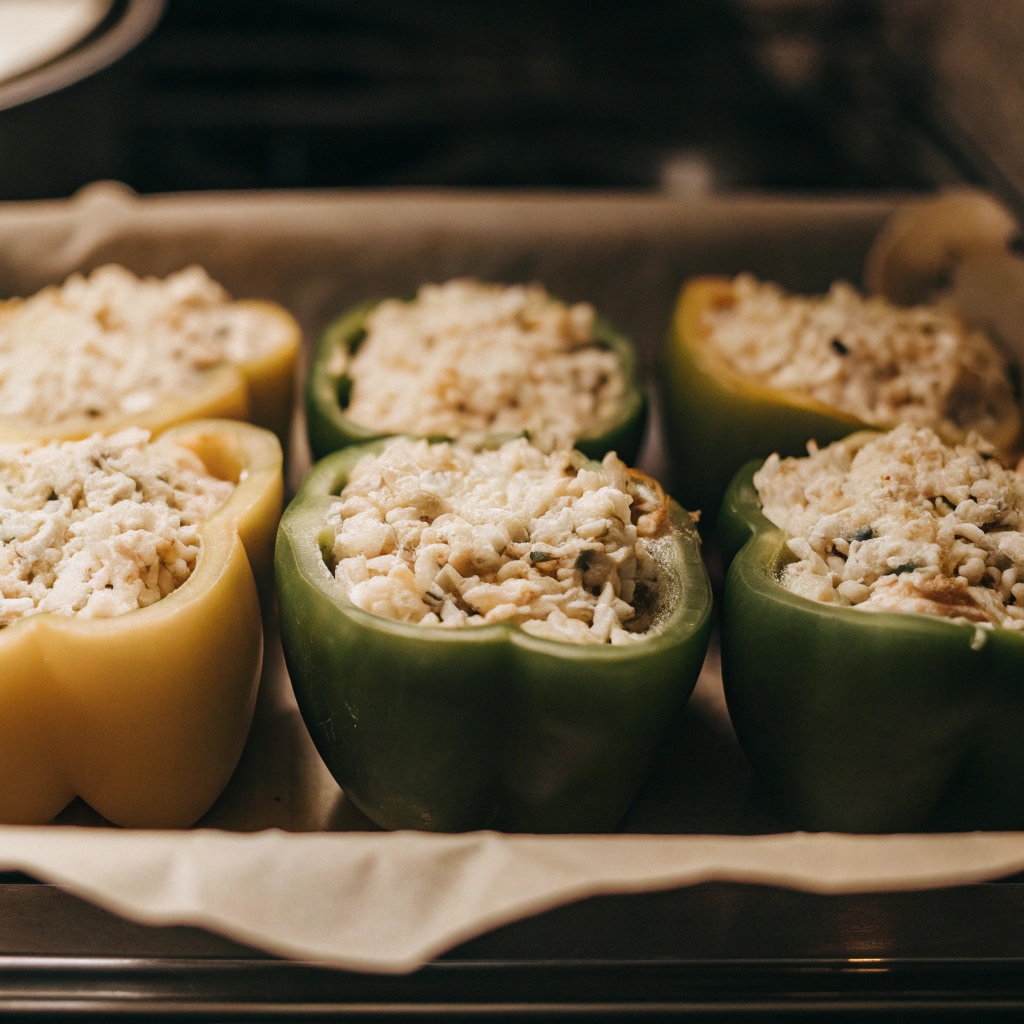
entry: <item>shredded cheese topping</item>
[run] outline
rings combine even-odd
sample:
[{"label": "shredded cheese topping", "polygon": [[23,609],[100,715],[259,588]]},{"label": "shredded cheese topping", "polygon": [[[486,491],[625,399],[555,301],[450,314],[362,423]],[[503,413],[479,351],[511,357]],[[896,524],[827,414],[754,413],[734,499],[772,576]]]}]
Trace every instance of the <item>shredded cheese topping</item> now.
[{"label": "shredded cheese topping", "polygon": [[948,441],[963,441],[968,430],[993,437],[1000,424],[1015,415],[1016,405],[1005,359],[983,332],[969,329],[953,310],[937,306],[898,307],[879,297],[865,298],[847,283],[835,283],[826,296],[809,297],[786,294],[777,286],[743,274],[733,281],[734,304],[705,314],[711,342],[736,372],[773,388],[799,392],[872,425],[888,428],[904,422],[933,428]]},{"label": "shredded cheese topping", "polygon": [[139,278],[121,266],[109,265],[94,270],[88,277],[74,274],[58,287],[46,288],[28,299],[14,300],[0,307],[0,419],[50,426],[75,417],[143,413],[167,395],[196,388],[203,370],[222,362],[239,362],[265,354],[286,341],[287,325],[252,308],[231,302],[228,293],[196,265],[163,278]]},{"label": "shredded cheese topping", "polygon": [[352,387],[346,415],[359,425],[384,432],[461,438],[471,434],[527,431],[532,441],[546,451],[569,447],[617,415],[626,386],[617,354],[593,342],[594,309],[585,302],[568,306],[551,298],[540,285],[506,287],[469,280],[454,280],[442,285],[423,285],[414,301],[386,300],[367,316],[366,336],[349,362],[345,351],[336,350],[331,371],[351,377]]},{"label": "shredded cheese topping", "polygon": [[611,452],[596,470],[575,450],[546,454],[521,438],[492,451],[475,452],[468,447],[399,438],[389,443],[381,454],[360,458],[326,521],[330,539],[321,540],[326,561],[356,606],[379,615],[426,626],[459,627],[510,621],[533,635],[576,643],[629,643],[652,628],[649,612],[658,586],[658,571],[647,545],[666,530],[666,499],[656,483],[632,472]]},{"label": "shredded cheese topping", "polygon": [[227,499],[234,485],[209,475],[196,455],[183,447],[160,441],[150,445],[147,431],[131,429],[106,437],[97,434],[87,440],[44,444],[0,443],[0,628],[32,613],[49,612],[87,617],[109,617],[147,606],[172,592],[190,577],[200,551],[199,524]]},{"label": "shredded cheese topping", "polygon": [[767,518],[791,536],[787,544],[798,560],[784,567],[781,580],[786,587],[813,600],[862,609],[920,613],[975,623],[978,627],[1024,629],[1024,476],[999,464],[988,445],[976,438],[964,445],[946,446],[933,430],[903,425],[886,434],[859,433],[820,450],[811,442],[808,457],[782,459],[773,454],[753,478]]}]

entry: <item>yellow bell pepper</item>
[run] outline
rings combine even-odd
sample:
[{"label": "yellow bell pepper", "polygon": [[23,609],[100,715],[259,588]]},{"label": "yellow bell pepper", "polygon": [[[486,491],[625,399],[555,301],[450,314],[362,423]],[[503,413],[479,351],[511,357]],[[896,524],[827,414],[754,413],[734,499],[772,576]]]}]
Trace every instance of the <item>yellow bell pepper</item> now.
[{"label": "yellow bell pepper", "polygon": [[[0,439],[77,440],[98,433],[109,434],[130,426],[136,426],[158,434],[170,427],[189,420],[217,418],[247,420],[273,431],[284,444],[291,424],[295,365],[301,345],[301,329],[289,312],[279,305],[259,300],[239,300],[232,304],[281,321],[287,330],[286,340],[270,352],[256,358],[235,363],[220,363],[202,372],[202,384],[192,392],[168,395],[144,412],[133,414],[109,414],[96,417],[81,416],[46,425],[0,423]],[[10,309],[21,300],[10,300]],[[5,309],[0,305],[0,322]]]},{"label": "yellow bell pepper", "polygon": [[102,620],[46,613],[28,614],[0,631],[0,823],[47,823],[77,795],[110,821],[128,827],[183,827],[192,824],[212,805],[234,770],[249,730],[262,660],[263,637],[255,573],[269,573],[283,490],[281,446],[272,433],[237,421],[194,421],[166,431],[156,444],[179,444],[194,450],[212,474],[237,483],[228,501],[201,525],[202,549],[191,577],[174,592],[150,606]]}]

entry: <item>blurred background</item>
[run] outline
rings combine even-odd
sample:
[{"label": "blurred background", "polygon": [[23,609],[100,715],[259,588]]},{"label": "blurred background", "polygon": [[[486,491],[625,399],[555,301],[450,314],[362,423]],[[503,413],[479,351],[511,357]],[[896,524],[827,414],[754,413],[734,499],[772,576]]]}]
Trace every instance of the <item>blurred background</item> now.
[{"label": "blurred background", "polygon": [[[525,0],[506,6],[470,0],[88,0],[98,20],[70,51],[0,81],[0,199],[62,197],[97,178],[119,178],[138,191],[337,186],[425,186],[661,190],[687,195],[744,188],[806,191],[920,189],[957,181],[985,182],[1016,206],[1024,179],[1024,4],[1016,0]],[[44,0],[0,0],[15,7]]]}]

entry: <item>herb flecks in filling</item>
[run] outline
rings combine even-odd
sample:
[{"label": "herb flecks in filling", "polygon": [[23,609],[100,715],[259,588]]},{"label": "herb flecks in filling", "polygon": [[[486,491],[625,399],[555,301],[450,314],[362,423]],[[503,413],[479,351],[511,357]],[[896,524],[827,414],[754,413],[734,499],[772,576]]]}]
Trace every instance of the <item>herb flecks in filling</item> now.
[{"label": "herb flecks in filling", "polygon": [[858,434],[820,450],[811,443],[807,457],[782,459],[773,454],[754,478],[765,516],[789,535],[788,546],[798,560],[784,567],[780,581],[789,589],[817,601],[867,610],[914,612],[975,623],[1024,630],[1024,476],[1001,465],[985,442],[975,439],[964,445],[948,446],[932,431],[904,425],[885,434]]},{"label": "herb flecks in filling", "polygon": [[838,282],[823,296],[789,295],[777,286],[743,274],[733,281],[734,302],[705,314],[710,343],[736,372],[775,389],[799,392],[874,426],[891,427],[901,423],[932,427],[948,442],[963,442],[969,430],[994,439],[1017,417],[1013,381],[1005,358],[982,331],[969,329],[954,310],[941,306],[898,307],[879,297],[864,297],[848,284]]},{"label": "herb flecks in filling", "polygon": [[650,629],[659,576],[647,543],[664,533],[667,499],[656,483],[635,472],[610,453],[597,468],[574,450],[546,454],[524,440],[512,441],[491,452],[402,438],[391,441],[380,455],[367,455],[357,463],[325,523],[335,532],[327,563],[356,606],[379,615],[428,626],[457,627],[509,622],[537,636],[578,643],[628,643]]},{"label": "herb flecks in filling", "polygon": [[222,362],[237,363],[264,355],[287,340],[288,325],[244,303],[233,303],[223,288],[196,265],[162,278],[139,278],[123,267],[108,264],[93,271],[86,277],[74,273],[60,286],[47,288],[24,300],[13,300],[0,307],[0,419],[40,425],[58,424],[80,416],[93,420],[105,415],[132,416],[146,412],[168,396],[198,388],[206,370]]},{"label": "herb flecks in filling", "polygon": [[382,432],[460,438],[488,433],[528,434],[532,442],[546,451],[569,447],[617,417],[625,391],[625,379],[617,353],[594,342],[594,309],[587,303],[567,305],[550,297],[541,285],[500,286],[461,278],[441,285],[423,285],[414,301],[386,300],[366,317],[366,336],[351,359],[341,347],[331,357],[330,370],[352,380],[346,415],[355,423]]},{"label": "herb flecks in filling", "polygon": [[155,603],[186,581],[195,567],[201,544],[199,525],[232,493],[233,485],[209,475],[199,458],[187,449],[161,441],[149,445],[149,432],[134,429],[74,442],[0,444],[0,628],[30,614],[46,611],[92,618],[111,617]]}]

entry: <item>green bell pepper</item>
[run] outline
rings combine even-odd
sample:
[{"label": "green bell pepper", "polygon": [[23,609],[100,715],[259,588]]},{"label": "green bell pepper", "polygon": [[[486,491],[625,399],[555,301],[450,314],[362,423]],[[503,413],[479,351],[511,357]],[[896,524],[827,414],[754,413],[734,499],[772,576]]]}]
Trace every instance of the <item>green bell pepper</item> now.
[{"label": "green bell pepper", "polygon": [[1022,827],[1024,815],[1024,634],[999,628],[976,634],[975,626],[918,614],[866,611],[815,602],[789,591],[778,581],[782,567],[794,559],[786,544],[787,536],[764,517],[752,477],[761,464],[755,460],[736,473],[723,503],[718,527],[723,554],[732,558],[726,578],[722,631],[722,670],[728,707],[740,742],[751,764],[799,826],[812,829],[864,832],[910,831],[951,820],[959,827]]},{"label": "green bell pepper", "polygon": [[[381,300],[373,300],[361,304],[349,310],[332,323],[321,336],[306,383],[305,400],[308,437],[314,460],[350,445],[361,444],[386,436],[377,430],[354,423],[346,414],[352,386],[351,378],[332,369],[332,357],[340,347],[352,355],[365,336],[365,319]],[[633,343],[599,315],[594,322],[594,343],[617,353],[626,384],[620,409],[614,419],[601,425],[592,433],[578,439],[574,445],[589,458],[599,459],[609,451],[615,451],[628,465],[634,461],[642,441],[647,421],[647,404]]]},{"label": "green bell pepper", "polygon": [[667,516],[672,529],[654,543],[665,582],[662,610],[654,609],[661,628],[647,638],[625,645],[581,645],[536,637],[510,624],[449,628],[421,626],[374,615],[353,605],[324,561],[325,517],[360,456],[383,448],[383,441],[335,452],[314,466],[282,519],[275,553],[283,648],[302,714],[321,756],[350,799],[382,827],[458,831],[485,827],[528,832],[605,831],[616,827],[651,770],[656,748],[665,728],[691,695],[706,652],[712,600],[697,533],[688,514],[672,502]]}]

